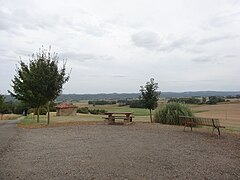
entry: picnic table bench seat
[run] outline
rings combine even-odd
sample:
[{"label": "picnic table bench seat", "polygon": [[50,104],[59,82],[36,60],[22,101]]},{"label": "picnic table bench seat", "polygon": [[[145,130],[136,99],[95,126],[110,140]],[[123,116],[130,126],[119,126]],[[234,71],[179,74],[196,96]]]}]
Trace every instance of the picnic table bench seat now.
[{"label": "picnic table bench seat", "polygon": [[181,116],[179,117],[181,121],[184,126],[184,132],[186,127],[190,127],[192,132],[192,128],[199,125],[202,126],[214,127],[213,128],[212,133],[212,135],[215,129],[219,130],[218,131],[218,135],[220,136],[220,128],[225,128],[225,127],[220,125],[219,119],[211,118],[203,118],[197,117],[185,116]]}]

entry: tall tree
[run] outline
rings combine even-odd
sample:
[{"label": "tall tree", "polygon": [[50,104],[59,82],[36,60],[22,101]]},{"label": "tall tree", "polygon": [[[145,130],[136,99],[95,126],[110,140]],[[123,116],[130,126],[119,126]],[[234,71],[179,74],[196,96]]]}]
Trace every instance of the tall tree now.
[{"label": "tall tree", "polygon": [[30,64],[27,64],[20,60],[20,67],[17,67],[16,71],[16,75],[15,75],[13,80],[12,81],[13,92],[9,91],[8,92],[17,99],[23,102],[33,108],[36,108],[37,110],[37,122],[39,122],[39,110],[40,106],[44,104],[44,100],[42,94],[39,93],[39,89],[38,89],[36,77],[34,77],[34,73],[31,67],[34,63],[31,59],[29,63]]},{"label": "tall tree", "polygon": [[37,77],[41,77],[39,84],[40,84],[40,92],[44,95],[45,103],[46,107],[47,105],[48,117],[48,125],[50,121],[50,114],[49,103],[53,101],[59,96],[62,91],[63,87],[63,84],[67,82],[69,80],[70,76],[66,74],[66,61],[63,60],[63,64],[61,68],[59,66],[59,57],[57,53],[55,53],[51,54],[51,49],[47,50],[43,50],[33,56],[35,66],[32,67],[36,73]]},{"label": "tall tree", "polygon": [[140,86],[140,100],[142,100],[144,104],[145,108],[149,109],[150,113],[150,119],[151,123],[153,122],[152,117],[152,110],[154,110],[158,105],[158,101],[160,94],[161,93],[157,91],[158,87],[158,84],[156,83],[154,83],[154,79],[152,78],[151,77],[150,82],[147,82],[145,86]]},{"label": "tall tree", "polygon": [[69,75],[66,75],[66,62],[63,63],[63,67],[61,68],[58,67],[58,57],[56,53],[51,54],[49,49],[48,51],[42,48],[39,53],[33,54],[31,60],[30,58],[29,64],[25,64],[24,62],[20,61],[20,68],[17,69],[17,73],[12,81],[13,85],[12,85],[14,92],[9,91],[11,95],[24,102],[28,104],[28,105],[37,109],[37,122],[39,122],[39,108],[44,105],[47,105],[48,113],[48,125],[50,121],[49,102],[55,100],[57,96],[62,92],[63,84],[69,80]]}]

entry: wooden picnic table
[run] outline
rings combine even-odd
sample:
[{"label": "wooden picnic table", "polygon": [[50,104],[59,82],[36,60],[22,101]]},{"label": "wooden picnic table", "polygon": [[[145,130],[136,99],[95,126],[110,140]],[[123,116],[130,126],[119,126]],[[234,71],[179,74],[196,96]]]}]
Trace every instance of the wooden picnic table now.
[{"label": "wooden picnic table", "polygon": [[122,119],[124,120],[124,124],[132,122],[133,114],[132,112],[107,112],[104,114],[108,116],[103,118],[105,118],[106,121],[107,119],[108,124],[113,124],[115,123],[115,119]]}]

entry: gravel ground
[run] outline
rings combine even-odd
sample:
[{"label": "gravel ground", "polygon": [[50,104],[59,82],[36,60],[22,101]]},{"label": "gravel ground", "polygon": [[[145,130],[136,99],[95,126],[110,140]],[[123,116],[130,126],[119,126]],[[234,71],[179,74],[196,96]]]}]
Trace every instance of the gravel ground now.
[{"label": "gravel ground", "polygon": [[35,129],[18,129],[18,133],[8,149],[1,154],[0,161],[0,179],[105,179],[219,179],[240,179],[240,134],[231,134],[224,132],[220,138],[211,136],[211,131],[207,129],[196,129],[192,132],[183,132],[183,127],[171,126],[157,124],[139,123],[123,126],[117,125],[89,125],[62,127]]}]

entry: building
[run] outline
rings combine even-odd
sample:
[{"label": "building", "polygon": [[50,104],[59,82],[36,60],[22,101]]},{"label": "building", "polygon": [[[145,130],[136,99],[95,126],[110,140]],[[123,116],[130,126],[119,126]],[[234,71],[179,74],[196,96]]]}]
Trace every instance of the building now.
[{"label": "building", "polygon": [[69,103],[63,102],[65,103],[58,104],[56,107],[56,115],[59,116],[69,116],[76,115],[78,107],[72,104],[73,103]]}]

